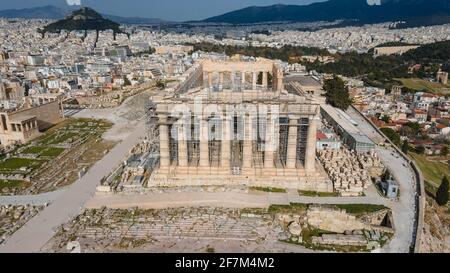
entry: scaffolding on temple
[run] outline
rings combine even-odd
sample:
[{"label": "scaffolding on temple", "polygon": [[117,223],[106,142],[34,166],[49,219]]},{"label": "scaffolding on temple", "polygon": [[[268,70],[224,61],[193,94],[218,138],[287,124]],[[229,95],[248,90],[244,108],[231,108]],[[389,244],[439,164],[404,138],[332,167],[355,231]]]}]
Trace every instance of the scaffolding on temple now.
[{"label": "scaffolding on temple", "polygon": [[[316,162],[315,145],[319,103],[297,93],[288,92],[283,86],[283,72],[275,62],[264,60],[258,60],[254,62],[232,61],[225,62],[211,61],[204,61],[191,70],[185,81],[159,98],[156,111],[159,121],[160,167],[151,178],[152,185],[176,186],[181,185],[212,185],[234,183],[263,186],[280,186],[307,190],[326,191],[332,190],[332,185],[321,168],[315,168]],[[180,120],[181,107],[184,115],[190,113],[190,119]],[[180,140],[179,135],[185,136]]]}]

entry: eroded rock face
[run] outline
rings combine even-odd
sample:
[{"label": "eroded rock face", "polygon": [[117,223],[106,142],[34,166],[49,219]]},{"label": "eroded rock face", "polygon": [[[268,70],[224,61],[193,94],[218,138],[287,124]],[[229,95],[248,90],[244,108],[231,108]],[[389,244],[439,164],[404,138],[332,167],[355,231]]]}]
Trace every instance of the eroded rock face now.
[{"label": "eroded rock face", "polygon": [[425,221],[422,236],[420,252],[427,253],[450,253],[450,217],[447,207],[439,207],[432,198],[427,198],[426,210],[425,215]]}]

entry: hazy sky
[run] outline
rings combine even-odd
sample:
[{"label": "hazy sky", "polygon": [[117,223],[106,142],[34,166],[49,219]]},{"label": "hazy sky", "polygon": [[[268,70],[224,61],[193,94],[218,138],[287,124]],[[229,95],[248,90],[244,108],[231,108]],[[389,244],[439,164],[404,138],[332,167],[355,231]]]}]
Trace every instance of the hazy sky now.
[{"label": "hazy sky", "polygon": [[154,17],[170,20],[179,21],[203,19],[237,9],[253,5],[260,6],[270,5],[279,3],[286,4],[308,4],[314,2],[325,1],[323,0],[0,0],[0,10],[33,7],[47,5],[66,6],[67,2],[72,3],[80,2],[84,5],[89,6],[103,13],[125,16]]}]

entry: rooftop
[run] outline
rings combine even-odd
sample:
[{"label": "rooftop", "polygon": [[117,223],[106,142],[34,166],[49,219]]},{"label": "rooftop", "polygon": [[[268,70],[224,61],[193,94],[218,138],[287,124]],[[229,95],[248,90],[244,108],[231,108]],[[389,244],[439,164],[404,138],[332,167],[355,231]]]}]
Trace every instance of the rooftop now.
[{"label": "rooftop", "polygon": [[321,105],[321,108],[336,122],[341,126],[343,130],[350,134],[354,133],[355,134],[359,134],[360,132],[358,128],[354,125],[354,121],[351,120],[346,114],[330,105]]},{"label": "rooftop", "polygon": [[373,142],[355,126],[356,122],[351,119],[346,113],[329,105],[321,105],[321,107],[335,122],[339,124],[339,125],[346,133],[350,135],[354,138],[356,142],[364,143],[368,143],[372,144]]}]

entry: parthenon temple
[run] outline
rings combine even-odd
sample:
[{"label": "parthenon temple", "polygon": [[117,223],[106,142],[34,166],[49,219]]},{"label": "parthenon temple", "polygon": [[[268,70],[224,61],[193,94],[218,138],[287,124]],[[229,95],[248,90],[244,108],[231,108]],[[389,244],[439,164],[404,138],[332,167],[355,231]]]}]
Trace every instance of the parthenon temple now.
[{"label": "parthenon temple", "polygon": [[184,82],[174,91],[152,99],[156,105],[155,118],[159,126],[159,167],[153,172],[149,181],[149,186],[223,185],[242,185],[268,187],[290,188],[319,191],[332,191],[333,187],[331,182],[316,158],[316,134],[319,123],[319,104],[311,99],[296,93],[286,91],[283,83],[283,72],[277,63],[266,59],[259,59],[247,61],[229,59],[224,61],[203,60],[194,67]]}]

